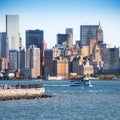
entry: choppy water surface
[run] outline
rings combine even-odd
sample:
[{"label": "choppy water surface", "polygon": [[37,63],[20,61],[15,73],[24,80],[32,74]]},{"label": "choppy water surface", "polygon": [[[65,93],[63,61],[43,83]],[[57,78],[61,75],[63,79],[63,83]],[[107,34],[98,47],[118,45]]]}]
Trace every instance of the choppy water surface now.
[{"label": "choppy water surface", "polygon": [[[91,87],[70,86],[70,82],[68,81],[42,81],[43,85],[46,89],[46,94],[51,94],[56,95],[56,97],[50,98],[43,98],[28,100],[23,99],[19,100],[0,101],[0,120],[120,120],[120,80],[115,80],[117,81],[91,81],[91,82],[93,86]],[[10,84],[14,84],[20,82],[20,81],[4,81],[0,81],[0,84],[5,84],[3,83]],[[27,81],[30,83],[39,82],[38,80],[36,81]],[[27,83],[25,81],[21,81],[23,83],[23,82]]]}]

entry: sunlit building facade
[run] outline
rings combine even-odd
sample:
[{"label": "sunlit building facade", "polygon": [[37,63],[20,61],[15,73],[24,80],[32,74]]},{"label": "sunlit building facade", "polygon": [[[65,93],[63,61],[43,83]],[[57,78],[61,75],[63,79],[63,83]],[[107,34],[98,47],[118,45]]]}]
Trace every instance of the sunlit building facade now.
[{"label": "sunlit building facade", "polygon": [[66,34],[68,34],[68,39],[67,37],[68,45],[67,47],[70,49],[74,48],[73,47],[73,28],[66,28]]},{"label": "sunlit building facade", "polygon": [[27,30],[26,33],[26,46],[27,50],[31,45],[34,45],[40,49],[40,63],[41,69],[40,67],[41,71],[42,76],[44,73],[44,67],[43,69],[44,63],[44,57],[43,59],[44,53],[44,31],[42,30],[36,29],[38,30]]}]

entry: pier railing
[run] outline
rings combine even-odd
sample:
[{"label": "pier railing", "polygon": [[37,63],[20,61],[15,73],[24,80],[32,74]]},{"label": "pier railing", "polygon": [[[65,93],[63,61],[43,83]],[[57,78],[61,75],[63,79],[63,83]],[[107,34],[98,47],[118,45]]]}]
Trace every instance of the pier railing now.
[{"label": "pier railing", "polygon": [[19,83],[15,85],[0,85],[0,100],[4,100],[19,99],[28,99],[37,98],[41,97],[45,95],[45,88],[41,86],[43,85],[41,84],[23,84]]},{"label": "pier railing", "polygon": [[5,84],[1,85],[0,84],[0,89],[26,89],[37,88],[41,88],[42,86],[42,84],[27,84],[17,83],[19,84],[11,85],[3,85]]}]

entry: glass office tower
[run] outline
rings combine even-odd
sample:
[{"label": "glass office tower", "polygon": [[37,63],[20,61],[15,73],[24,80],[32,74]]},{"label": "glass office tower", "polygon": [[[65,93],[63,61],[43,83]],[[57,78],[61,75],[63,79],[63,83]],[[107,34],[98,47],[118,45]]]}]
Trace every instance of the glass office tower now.
[{"label": "glass office tower", "polygon": [[19,16],[17,15],[6,15],[6,27],[7,39],[9,50],[19,50]]},{"label": "glass office tower", "polygon": [[44,67],[43,63],[44,61],[43,57],[44,53],[43,41],[44,39],[44,31],[42,30],[36,29],[38,30],[26,30],[26,47],[28,50],[30,46],[33,45],[34,45],[38,48],[40,48],[40,65],[41,69],[40,67],[41,71],[40,69],[42,76],[44,73],[43,74],[44,69],[43,71]]},{"label": "glass office tower", "polygon": [[8,47],[8,42],[6,40],[6,32],[1,32],[0,35],[0,56],[1,58],[5,58],[8,59],[8,58],[9,54],[8,56],[9,52]]},{"label": "glass office tower", "polygon": [[80,36],[81,46],[85,46],[83,45],[87,46],[86,45],[88,46],[90,42],[90,39],[95,39],[96,38],[99,25],[81,25],[80,28]]}]

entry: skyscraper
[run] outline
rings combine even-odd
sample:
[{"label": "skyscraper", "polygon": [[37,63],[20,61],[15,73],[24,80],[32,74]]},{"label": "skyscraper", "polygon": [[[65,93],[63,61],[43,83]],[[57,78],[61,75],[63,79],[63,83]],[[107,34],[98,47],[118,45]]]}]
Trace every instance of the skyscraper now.
[{"label": "skyscraper", "polygon": [[19,52],[19,58],[20,56],[19,61],[20,62],[19,65],[20,69],[25,69],[26,67],[26,53],[25,49],[21,49]]},{"label": "skyscraper", "polygon": [[39,50],[43,50],[43,45],[44,35],[43,30],[27,30],[26,33],[26,46],[27,50],[30,46],[31,45],[35,45],[39,48],[41,49]]},{"label": "skyscraper", "polygon": [[52,74],[53,68],[53,50],[51,49],[47,49],[49,50],[45,50],[45,61],[44,74],[45,77],[48,77],[48,75],[54,75]]},{"label": "skyscraper", "polygon": [[40,49],[35,46],[36,45],[31,45],[29,49],[30,51],[30,69],[32,69],[32,77],[36,77],[40,76]]},{"label": "skyscraper", "polygon": [[68,48],[72,49],[73,45],[73,28],[66,28],[66,34],[68,34]]},{"label": "skyscraper", "polygon": [[6,15],[6,28],[7,38],[8,46],[9,50],[19,50],[19,16],[17,15]]},{"label": "skyscraper", "polygon": [[[26,64],[27,65],[24,64],[21,66],[22,68],[20,71],[21,76],[24,76],[28,78],[35,78],[39,76],[40,76],[40,49],[34,45],[30,45],[30,46],[27,50],[26,54],[25,56],[25,51],[23,50],[21,55],[25,58],[25,61],[24,61]],[[23,62],[22,60],[21,62]],[[25,65],[25,67],[23,66]]]},{"label": "skyscraper", "polygon": [[8,55],[9,57],[8,53],[9,55],[8,44],[6,37],[6,32],[2,32],[1,34],[0,32],[0,56],[1,58],[5,58],[8,59]]},{"label": "skyscraper", "polygon": [[103,62],[104,60],[103,67],[102,73],[103,71],[103,73],[116,74],[120,73],[120,60],[119,62],[120,58],[120,48],[105,48],[103,51]]},{"label": "skyscraper", "polygon": [[40,48],[40,65],[41,69],[40,67],[42,76],[44,74],[43,70],[44,72],[43,68],[44,69],[42,64],[43,62],[43,57],[44,53],[43,55],[44,50],[42,49],[44,49],[43,46],[44,34],[43,30],[42,30],[36,29],[38,30],[27,30],[26,33],[26,46],[27,50],[30,46],[30,45],[34,45],[39,48]]},{"label": "skyscraper", "polygon": [[96,39],[98,29],[99,25],[81,25],[80,28],[80,36],[81,46],[82,46],[86,45],[85,46],[87,45],[88,46],[90,42],[91,39]]},{"label": "skyscraper", "polygon": [[103,43],[103,30],[99,21],[99,25],[97,33],[97,39],[98,43]]},{"label": "skyscraper", "polygon": [[66,34],[72,34],[73,37],[73,28],[66,28]]},{"label": "skyscraper", "polygon": [[16,72],[17,69],[18,71],[18,51],[16,50],[9,50],[9,72],[13,72],[12,73]]},{"label": "skyscraper", "polygon": [[57,34],[57,44],[60,45],[66,45],[67,47],[67,39],[68,35],[66,34],[59,34],[61,33]]}]

